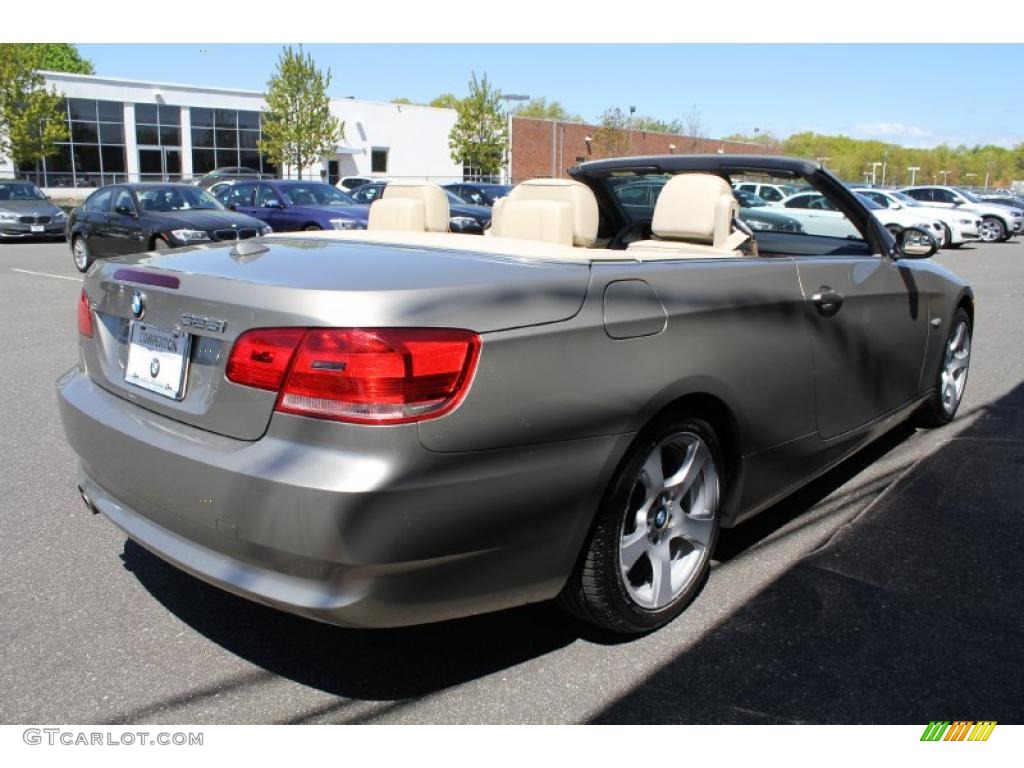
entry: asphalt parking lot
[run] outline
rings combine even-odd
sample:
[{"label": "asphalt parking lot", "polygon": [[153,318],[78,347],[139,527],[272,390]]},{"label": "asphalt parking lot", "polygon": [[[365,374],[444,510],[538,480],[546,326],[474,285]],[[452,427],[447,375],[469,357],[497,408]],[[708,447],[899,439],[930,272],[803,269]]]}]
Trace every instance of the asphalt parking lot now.
[{"label": "asphalt parking lot", "polygon": [[130,542],[111,524],[86,512],[76,490],[76,460],[62,437],[52,382],[76,359],[75,310],[80,284],[65,243],[0,244],[0,531],[0,723],[578,723],[921,722],[939,718],[1024,722],[1024,346],[1024,241],[945,250],[937,259],[972,282],[977,302],[972,368],[961,415],[951,426],[931,432],[901,426],[799,494],[721,538],[711,582],[683,617],[661,631],[627,643],[600,636],[544,605],[430,627],[383,631],[353,631],[321,625],[244,601],[184,575]]}]

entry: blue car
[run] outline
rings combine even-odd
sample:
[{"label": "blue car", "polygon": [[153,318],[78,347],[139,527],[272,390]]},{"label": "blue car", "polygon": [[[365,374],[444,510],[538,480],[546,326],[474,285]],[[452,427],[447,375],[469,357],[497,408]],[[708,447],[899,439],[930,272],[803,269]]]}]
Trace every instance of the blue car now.
[{"label": "blue car", "polygon": [[310,230],[349,230],[366,228],[369,211],[368,206],[357,204],[353,198],[329,184],[317,181],[287,180],[248,180],[238,182],[219,190],[215,196],[228,208],[257,218],[271,226],[275,232]]}]

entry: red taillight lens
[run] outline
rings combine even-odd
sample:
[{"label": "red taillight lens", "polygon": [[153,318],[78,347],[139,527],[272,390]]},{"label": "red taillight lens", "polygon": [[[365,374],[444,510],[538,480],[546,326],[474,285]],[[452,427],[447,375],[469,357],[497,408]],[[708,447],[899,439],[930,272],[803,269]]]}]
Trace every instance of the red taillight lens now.
[{"label": "red taillight lens", "polygon": [[90,338],[93,336],[93,325],[92,314],[88,294],[83,287],[78,305],[77,317],[78,329],[80,335]]},{"label": "red taillight lens", "polygon": [[469,331],[449,329],[311,329],[306,335],[295,356],[278,400],[277,409],[282,412],[365,424],[399,424],[434,418],[450,411],[460,402],[468,388],[479,356],[480,340],[478,335]]},{"label": "red taillight lens", "polygon": [[280,388],[289,364],[297,346],[307,331],[303,328],[289,328],[285,329],[259,329],[247,331],[236,340],[226,367],[226,376],[232,382],[248,386],[277,392]]}]

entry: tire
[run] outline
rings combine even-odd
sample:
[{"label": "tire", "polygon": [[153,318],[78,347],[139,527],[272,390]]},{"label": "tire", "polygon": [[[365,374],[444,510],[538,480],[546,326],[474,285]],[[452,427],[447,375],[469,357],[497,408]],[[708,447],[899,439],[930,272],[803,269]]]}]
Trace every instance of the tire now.
[{"label": "tire", "polygon": [[157,236],[153,241],[152,250],[156,251],[161,250],[167,250],[171,248],[170,244],[162,237]]},{"label": "tire", "polygon": [[958,245],[954,246],[952,242],[952,234],[951,230],[948,226],[943,223],[944,243],[943,248],[950,248],[959,247]]},{"label": "tire", "polygon": [[83,236],[77,235],[72,237],[71,248],[74,263],[77,270],[82,273],[86,273],[95,260],[89,251],[87,244]]},{"label": "tire", "polygon": [[1005,225],[997,216],[985,216],[982,220],[980,233],[982,242],[996,242],[1004,240],[1007,234]]},{"label": "tire", "polygon": [[676,416],[641,434],[622,463],[599,510],[593,528],[575,568],[559,598],[563,607],[586,622],[619,634],[639,634],[659,628],[676,618],[701,590],[709,573],[711,557],[721,524],[720,515],[722,465],[720,441],[709,423],[694,416]]},{"label": "tire", "polygon": [[303,231],[322,231],[321,227],[315,224],[309,224],[303,228]]},{"label": "tire", "polygon": [[940,427],[952,421],[962,401],[969,372],[972,336],[972,323],[966,311],[962,308],[958,308],[954,315],[943,349],[943,358],[933,387],[926,402],[922,405],[915,417],[915,423],[919,426],[930,428]]}]

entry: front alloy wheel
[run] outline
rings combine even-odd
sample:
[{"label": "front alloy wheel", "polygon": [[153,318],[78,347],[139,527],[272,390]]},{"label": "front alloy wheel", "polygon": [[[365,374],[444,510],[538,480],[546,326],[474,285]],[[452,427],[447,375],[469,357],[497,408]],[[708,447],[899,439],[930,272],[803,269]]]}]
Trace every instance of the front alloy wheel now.
[{"label": "front alloy wheel", "polygon": [[83,236],[75,236],[72,240],[72,253],[74,262],[77,269],[83,273],[87,272],[93,261]]},{"label": "front alloy wheel", "polygon": [[954,314],[950,330],[943,348],[943,355],[935,382],[927,400],[923,403],[915,418],[916,424],[926,427],[938,427],[949,423],[955,416],[962,401],[968,377],[971,353],[972,322],[964,308],[958,308]]},{"label": "front alloy wheel", "polygon": [[1002,221],[995,217],[991,216],[983,218],[980,230],[980,237],[985,242],[995,242],[1003,240],[1006,234],[1006,228]]},{"label": "front alloy wheel", "polygon": [[669,421],[639,437],[612,483],[585,549],[560,598],[565,607],[588,622],[619,633],[630,634],[653,630],[673,620],[699,592],[709,572],[711,556],[720,526],[721,468],[719,444],[712,426],[697,417]]}]

